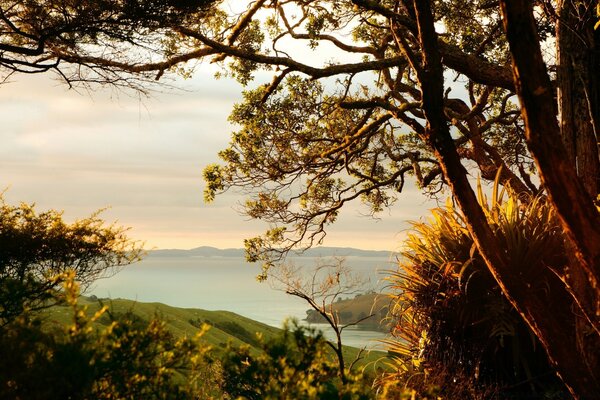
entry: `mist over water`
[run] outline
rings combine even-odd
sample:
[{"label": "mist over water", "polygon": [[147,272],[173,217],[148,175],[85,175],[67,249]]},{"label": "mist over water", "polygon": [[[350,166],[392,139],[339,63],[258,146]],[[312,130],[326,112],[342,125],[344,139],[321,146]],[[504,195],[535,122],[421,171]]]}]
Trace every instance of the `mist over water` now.
[{"label": "mist over water", "polygon": [[[269,283],[260,283],[256,279],[261,267],[257,264],[249,264],[239,257],[205,257],[153,256],[152,254],[140,262],[125,267],[117,274],[109,278],[98,280],[86,294],[92,294],[102,298],[123,298],[146,302],[159,302],[178,307],[230,311],[272,326],[281,327],[285,319],[292,317],[303,320],[309,307],[304,300],[288,295],[274,287]],[[366,279],[365,290],[377,290],[383,287],[383,271],[394,268],[393,259],[381,257],[350,257],[345,258],[346,265]],[[377,343],[371,340],[384,338],[385,334],[354,327],[346,330],[343,337],[345,344],[358,347],[377,348]],[[310,272],[317,262],[327,260],[314,257],[290,257],[288,261]],[[322,330],[327,338],[332,338],[333,332],[327,326],[320,324],[312,324]]]}]

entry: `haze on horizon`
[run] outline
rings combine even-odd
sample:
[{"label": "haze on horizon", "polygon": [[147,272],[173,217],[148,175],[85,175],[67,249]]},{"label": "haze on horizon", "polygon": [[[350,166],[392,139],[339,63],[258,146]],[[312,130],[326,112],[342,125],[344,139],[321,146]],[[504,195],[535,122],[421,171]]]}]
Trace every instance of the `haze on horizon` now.
[{"label": "haze on horizon", "polygon": [[[63,210],[67,220],[86,217],[96,210],[109,207],[102,215],[105,220],[131,227],[130,236],[134,239],[146,242],[146,248],[172,248],[187,249],[205,245],[221,248],[243,248],[243,239],[261,234],[267,226],[238,213],[243,197],[235,193],[226,193],[207,206],[203,201],[202,169],[208,164],[218,161],[217,152],[227,146],[233,128],[226,119],[234,103],[241,98],[242,88],[234,82],[222,79],[216,81],[210,68],[200,67],[192,79],[177,79],[171,84],[177,89],[161,88],[147,99],[130,92],[118,92],[100,88],[92,92],[70,90],[50,75],[21,75],[0,86],[0,116],[4,122],[0,134],[1,146],[0,190],[5,190],[4,197],[10,203],[24,202],[37,204],[38,210],[53,209]],[[363,215],[366,211],[360,204],[344,209],[339,219],[330,229],[323,245],[378,250],[398,250],[410,220],[417,220],[435,205],[412,186],[402,193],[398,202],[378,220]]]}]

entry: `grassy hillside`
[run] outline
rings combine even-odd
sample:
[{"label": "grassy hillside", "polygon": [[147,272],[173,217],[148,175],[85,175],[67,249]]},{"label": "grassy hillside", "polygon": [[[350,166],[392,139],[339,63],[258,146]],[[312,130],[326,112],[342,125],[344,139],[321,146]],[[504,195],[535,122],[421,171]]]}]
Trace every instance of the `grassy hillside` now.
[{"label": "grassy hillside", "polygon": [[[252,352],[259,352],[259,344],[257,333],[266,341],[277,335],[281,330],[228,311],[210,311],[199,309],[173,307],[160,303],[144,303],[123,299],[103,300],[103,303],[111,308],[109,312],[116,316],[127,314],[132,318],[142,321],[148,321],[157,316],[166,322],[168,328],[176,337],[189,336],[195,335],[203,322],[212,326],[203,338],[212,346],[216,353],[222,352],[228,343],[236,345],[246,344],[250,346]],[[59,328],[72,323],[72,310],[66,306],[56,306],[45,311],[45,322],[50,327]],[[81,297],[80,304],[88,307],[88,315],[92,315],[102,307],[99,302],[86,297]],[[359,364],[366,365],[376,362],[385,355],[381,352],[373,351],[365,355],[365,359]],[[345,356],[347,360],[354,360],[359,350],[351,347],[346,347]],[[110,323],[109,315],[104,315],[95,324],[98,329]]]}]

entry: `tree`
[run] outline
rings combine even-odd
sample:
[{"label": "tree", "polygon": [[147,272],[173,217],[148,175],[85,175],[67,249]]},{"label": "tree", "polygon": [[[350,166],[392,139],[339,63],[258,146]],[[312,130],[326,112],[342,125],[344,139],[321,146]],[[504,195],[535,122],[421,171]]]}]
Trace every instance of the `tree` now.
[{"label": "tree", "polygon": [[[485,215],[470,188],[452,140],[448,125],[444,122],[443,101],[443,72],[430,4],[415,2],[414,6],[419,26],[419,38],[422,45],[421,78],[424,111],[427,122],[424,138],[434,148],[455,197],[465,216],[469,230],[490,271],[502,289],[504,294],[523,317],[543,344],[556,370],[575,397],[592,398],[600,387],[597,375],[599,360],[593,359],[583,369],[572,358],[573,353],[580,354],[590,351],[595,355],[599,344],[597,327],[598,321],[597,299],[600,294],[596,282],[593,252],[599,243],[595,237],[594,220],[600,217],[589,196],[582,188],[573,168],[561,152],[563,148],[555,121],[542,113],[554,110],[552,106],[550,81],[543,62],[530,4],[520,3],[520,7],[502,4],[505,17],[504,22],[513,55],[516,88],[523,106],[521,111],[525,121],[527,141],[561,220],[564,229],[570,234],[578,261],[577,272],[587,274],[585,281],[577,280],[578,285],[584,283],[584,294],[571,291],[577,305],[595,331],[591,336],[592,349],[573,346],[565,352],[564,341],[577,337],[584,341],[585,334],[577,333],[578,317],[571,317],[570,307],[564,307],[560,310],[549,308],[544,296],[534,295],[529,289],[532,283],[512,268],[501,248],[491,226],[485,222]],[[578,228],[592,237],[573,237],[573,223],[578,224]],[[528,68],[525,62],[526,48],[533,57]],[[583,204],[572,206],[567,210],[567,200],[577,200]],[[593,297],[592,304],[595,308],[588,308],[587,294]],[[526,39],[525,45],[518,45],[521,35]],[[556,193],[563,184],[562,194]],[[562,279],[570,281],[566,273]],[[558,165],[551,165],[551,161],[556,161]],[[512,11],[515,15],[507,16]],[[544,126],[550,129],[543,131]]]},{"label": "tree", "polygon": [[[465,216],[449,201],[445,207],[436,208],[425,222],[414,223],[406,241],[400,268],[388,277],[390,294],[395,298],[391,317],[394,322],[393,335],[400,339],[389,341],[389,350],[394,356],[394,371],[382,381],[401,382],[410,381],[415,388],[424,383],[436,383],[447,398],[523,398],[556,396],[565,397],[566,390],[552,369],[540,343],[530,328],[506,299],[473,244],[473,239],[465,224]],[[532,198],[525,206],[516,193],[509,193],[496,187],[489,199],[480,189],[478,199],[513,268],[518,268],[523,275],[536,275],[537,279],[530,291],[547,291],[553,295],[547,299],[549,307],[569,296],[557,275],[544,273],[547,265],[560,266],[568,263],[564,245],[564,237],[552,206],[540,196]]]},{"label": "tree", "polygon": [[[255,2],[237,21],[218,25],[230,33],[210,37],[210,32],[181,29],[182,34],[197,40],[197,45],[219,50],[223,58],[233,58],[230,73],[246,84],[257,67],[276,70],[273,82],[246,92],[244,102],[235,108],[230,119],[242,128],[232,136],[231,147],[220,154],[226,165],[206,168],[207,199],[231,187],[242,187],[252,194],[246,205],[248,214],[274,225],[264,236],[247,241],[250,260],[271,260],[274,254],[296,246],[318,243],[345,203],[362,197],[374,213],[391,204],[410,174],[426,191],[447,184],[465,216],[467,226],[487,266],[507,298],[540,339],[552,363],[575,397],[587,398],[600,390],[598,360],[579,366],[572,355],[597,350],[599,339],[599,213],[594,206],[598,177],[597,116],[598,108],[597,61],[598,32],[593,32],[594,1],[579,2],[577,9],[563,2],[518,2],[501,2],[502,9],[487,1],[463,2],[355,0],[351,2],[311,1]],[[485,180],[500,172],[500,182],[518,192],[539,192],[528,173],[536,171],[568,235],[573,264],[557,272],[569,294],[558,311],[549,309],[543,297],[528,290],[532,284],[511,267],[474,194],[465,167],[476,167]],[[304,41],[313,48],[327,44],[344,54],[335,62],[313,66],[289,56],[288,41]],[[457,84],[446,87],[445,76],[462,82],[466,92],[459,93]],[[367,83],[364,72],[376,71],[376,82]],[[553,93],[560,88],[560,115]],[[580,101],[574,86],[584,91],[586,101]],[[585,349],[572,342],[575,337],[583,338]],[[579,310],[583,318],[572,316],[572,306]],[[559,72],[549,76],[546,65]],[[246,42],[235,41],[244,31]],[[268,42],[262,31],[272,34]],[[505,63],[512,58],[514,69]],[[263,20],[266,29],[257,28]],[[267,43],[274,50],[267,54]],[[513,100],[518,93],[520,105]],[[562,130],[555,120],[560,117]]]},{"label": "tree", "polygon": [[[311,307],[311,311],[317,314],[331,328],[335,335],[335,342],[327,341],[326,343],[334,353],[337,361],[337,374],[344,385],[348,384],[348,375],[352,375],[352,369],[362,355],[362,350],[348,366],[344,353],[344,347],[342,343],[342,335],[344,330],[376,315],[378,310],[372,310],[370,315],[364,315],[358,318],[343,318],[336,309],[334,304],[344,296],[358,295],[366,283],[362,277],[352,272],[350,268],[345,264],[344,259],[334,258],[332,263],[320,261],[309,274],[303,273],[302,268],[289,264],[284,264],[277,266],[276,270],[269,273],[269,277],[275,288],[283,290],[287,294],[297,297],[305,301]],[[372,308],[377,306],[373,303]]]},{"label": "tree", "polygon": [[[43,73],[52,70],[71,86],[94,84],[106,84],[122,87],[134,87],[139,90],[144,90],[142,83],[157,79],[166,71],[180,63],[202,55],[202,53],[180,54],[173,52],[172,42],[177,37],[172,28],[183,23],[190,27],[197,26],[216,0],[170,0],[166,1],[144,0],[104,0],[100,1],[78,0],[51,0],[35,1],[1,0],[0,5],[0,78],[5,80],[15,73]],[[161,57],[159,62],[153,61]]]},{"label": "tree", "polygon": [[250,400],[267,399],[369,399],[374,398],[371,388],[365,383],[361,374],[349,373],[343,382],[339,376],[338,365],[332,360],[327,349],[327,342],[319,332],[303,327],[293,321],[285,324],[284,328],[280,335],[272,340],[261,344],[262,353],[256,355],[251,353],[246,345],[238,348],[229,347],[222,362],[223,377],[221,390],[231,397]]},{"label": "tree", "polygon": [[68,224],[62,220],[62,213],[53,210],[37,213],[33,205],[21,204],[17,206],[10,206],[0,196],[0,325],[4,325],[27,312],[49,307],[55,304],[58,299],[56,292],[62,286],[64,273],[72,269],[79,284],[85,288],[98,278],[105,277],[120,267],[139,260],[142,253],[141,245],[127,238],[126,233],[127,229],[113,225],[106,225],[97,212],[88,218]]}]

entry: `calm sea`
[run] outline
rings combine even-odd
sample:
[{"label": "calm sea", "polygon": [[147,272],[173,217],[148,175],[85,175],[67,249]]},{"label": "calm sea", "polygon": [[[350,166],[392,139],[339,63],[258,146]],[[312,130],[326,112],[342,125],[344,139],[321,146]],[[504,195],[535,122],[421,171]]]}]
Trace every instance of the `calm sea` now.
[{"label": "calm sea", "polygon": [[[142,261],[124,268],[114,276],[97,281],[87,293],[101,297],[133,299],[142,302],[158,302],[179,307],[212,310],[228,310],[275,327],[281,327],[284,320],[292,316],[302,321],[306,316],[306,311],[309,307],[305,301],[289,295],[268,283],[260,283],[255,279],[260,270],[259,266],[246,263],[239,257],[182,257],[154,256],[150,255]],[[392,259],[379,257],[346,257],[345,262],[354,272],[361,275],[367,282],[365,290],[383,288],[384,271],[395,267]],[[344,343],[352,346],[374,348],[380,347],[377,340],[386,337],[383,333],[354,328],[344,331]],[[289,261],[309,271],[315,266],[318,260],[311,257],[291,257]],[[332,337],[332,331],[322,324],[313,324],[325,333],[326,337]]]}]

